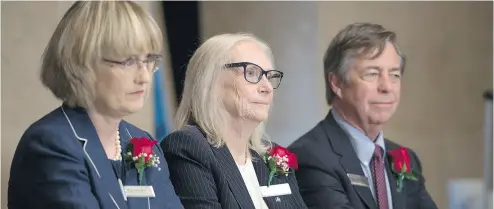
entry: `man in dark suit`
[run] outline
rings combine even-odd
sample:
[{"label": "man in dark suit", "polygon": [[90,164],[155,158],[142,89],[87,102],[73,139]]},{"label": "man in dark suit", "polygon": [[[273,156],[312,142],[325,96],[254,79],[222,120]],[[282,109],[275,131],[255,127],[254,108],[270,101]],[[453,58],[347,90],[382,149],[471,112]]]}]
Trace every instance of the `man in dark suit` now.
[{"label": "man in dark suit", "polygon": [[[299,168],[296,175],[302,197],[309,208],[332,209],[350,208],[359,209],[436,209],[437,207],[425,188],[424,179],[419,158],[411,149],[405,148],[384,138],[382,128],[394,113],[399,103],[401,80],[404,69],[405,59],[397,46],[395,33],[377,24],[357,23],[348,26],[339,32],[328,47],[324,59],[324,71],[326,83],[326,96],[328,104],[332,106],[325,119],[296,141],[289,148],[299,157]],[[408,174],[412,172],[416,178],[400,178],[400,174]],[[390,154],[394,149],[396,153],[403,153],[404,159]],[[401,160],[399,164],[393,164],[394,160]],[[407,163],[402,171],[401,163]]]}]

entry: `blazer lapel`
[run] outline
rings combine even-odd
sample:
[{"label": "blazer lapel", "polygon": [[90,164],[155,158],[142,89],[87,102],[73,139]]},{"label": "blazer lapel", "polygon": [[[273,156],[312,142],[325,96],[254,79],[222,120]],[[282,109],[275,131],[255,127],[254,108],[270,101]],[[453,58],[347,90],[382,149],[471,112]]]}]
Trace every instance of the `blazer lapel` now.
[{"label": "blazer lapel", "polygon": [[77,139],[82,142],[82,148],[84,152],[86,160],[89,162],[89,169],[93,171],[93,172],[94,178],[99,179],[99,185],[94,185],[108,191],[108,196],[114,204],[116,204],[120,209],[127,208],[123,195],[123,191],[121,189],[112,165],[105,152],[94,127],[86,111],[81,108],[70,108],[63,105],[61,109],[66,117],[67,121],[71,127],[74,134]]},{"label": "blazer lapel", "polygon": [[[120,137],[122,148],[122,152],[125,153],[131,151],[129,146],[132,138],[146,138],[152,140],[156,140],[150,136],[145,132],[141,131],[137,131],[134,129],[129,129],[127,126],[128,122],[122,121],[119,126]],[[125,173],[127,178],[125,180],[127,184],[134,185],[138,185],[138,174],[134,164],[130,165],[126,162],[124,163],[125,169]],[[160,171],[154,167],[147,167],[144,171],[144,180],[146,185],[152,185],[154,181],[155,173]],[[153,146],[153,153],[159,153],[159,143]],[[124,157],[124,161],[128,161],[125,159]],[[145,198],[140,198],[143,199]]]},{"label": "blazer lapel", "polygon": [[[404,198],[403,194],[406,193],[406,189],[404,186],[400,192],[397,191],[397,181],[396,176],[392,171],[391,164],[387,155],[386,156],[385,161],[386,165],[386,169],[388,177],[390,188],[392,195],[393,209],[404,209],[406,204],[406,198]],[[385,139],[386,153],[390,150],[394,149]]]},{"label": "blazer lapel", "polygon": [[250,151],[251,155],[253,159],[252,160],[253,165],[257,176],[258,180],[260,186],[267,186],[268,182],[269,175],[269,171],[267,166],[261,156],[256,153],[255,151],[251,150]]},{"label": "blazer lapel", "polygon": [[[360,162],[347,135],[339,126],[335,120],[330,111],[324,121],[324,129],[329,140],[334,150],[332,150],[340,156],[340,163],[348,175],[349,174],[354,174],[362,176],[365,176],[361,167]],[[373,209],[377,209],[377,205],[372,195],[370,188],[361,186],[353,185],[353,187],[357,192],[359,196],[368,208]]]},{"label": "blazer lapel", "polygon": [[229,187],[233,194],[240,207],[240,208],[249,209],[254,208],[254,206],[239,170],[229,150],[225,144],[219,148],[212,147],[213,152],[217,159],[221,168],[225,174],[224,176],[227,180]]},{"label": "blazer lapel", "polygon": [[[138,178],[138,173],[136,168],[134,164],[129,164],[125,158],[123,158],[124,163],[122,164],[123,168],[122,176],[121,176],[123,184],[126,186],[133,185],[139,185]],[[139,135],[136,133],[132,133],[127,127],[125,121],[122,121],[119,126],[120,140],[121,140],[122,150],[123,153],[127,152],[129,147],[130,141],[133,137],[144,137],[148,138],[150,137]],[[133,197],[129,197],[127,200],[127,205],[131,208],[148,208],[148,198],[138,197],[139,198]],[[154,169],[154,167],[145,168],[144,175],[145,185],[152,185],[152,178],[150,178],[150,174]]]},{"label": "blazer lapel", "polygon": [[[250,150],[251,155],[253,159],[252,161],[260,187],[269,185],[268,184],[269,176],[269,171],[268,167],[261,156],[254,151]],[[271,209],[284,208],[285,204],[280,204],[283,202],[278,202],[275,200],[280,198],[279,197],[273,196],[269,197],[263,197],[263,199],[268,207]],[[270,185],[274,185],[282,183],[287,183],[285,182],[280,182],[280,178],[274,177]]]}]

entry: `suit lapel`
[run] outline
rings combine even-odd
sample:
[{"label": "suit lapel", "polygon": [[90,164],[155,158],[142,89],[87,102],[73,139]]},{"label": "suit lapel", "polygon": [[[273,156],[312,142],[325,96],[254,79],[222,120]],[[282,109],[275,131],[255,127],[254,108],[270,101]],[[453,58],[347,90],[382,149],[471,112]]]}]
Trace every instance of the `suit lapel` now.
[{"label": "suit lapel", "polygon": [[[130,151],[129,148],[130,142],[132,138],[147,138],[151,140],[156,140],[150,136],[145,132],[134,129],[128,129],[128,122],[122,121],[119,126],[121,143],[122,147],[122,152],[124,153]],[[137,170],[133,164],[130,168],[127,162],[123,165],[127,167],[125,167],[125,172],[128,178],[126,180],[128,185],[138,185],[138,175]],[[144,180],[146,185],[152,185],[154,181],[155,173],[160,171],[154,167],[146,167],[145,170],[145,176]],[[159,143],[153,146],[153,153],[159,153]]]},{"label": "suit lapel", "polygon": [[385,157],[386,169],[390,186],[390,188],[392,195],[393,209],[403,209],[406,204],[406,200],[402,194],[406,193],[406,189],[404,186],[400,192],[397,191],[397,181],[396,176],[392,171],[391,164],[389,158],[389,156],[387,156],[387,152],[395,148],[386,140],[385,139],[386,153],[386,159]]},{"label": "suit lapel", "polygon": [[[253,159],[253,161],[252,161],[260,186],[266,186],[268,185],[269,175],[269,171],[268,167],[261,156],[256,153],[255,151],[251,150],[250,151],[251,155]],[[275,196],[271,196],[273,197],[263,197],[263,199],[268,207],[272,209],[280,208],[284,206],[281,202],[276,202],[277,197]],[[285,182],[280,182],[280,178],[278,177],[274,177],[270,185],[274,185],[282,183],[287,183]]]},{"label": "suit lapel", "polygon": [[[360,162],[347,135],[339,126],[335,120],[330,111],[324,121],[324,129],[329,140],[334,150],[332,150],[340,156],[340,163],[348,175],[349,174],[354,174],[362,176],[365,176],[361,167]],[[377,209],[377,205],[372,195],[370,188],[366,187],[353,185],[353,187],[357,192],[359,196],[368,208],[373,209]]]},{"label": "suit lapel", "polygon": [[212,147],[213,152],[217,159],[221,168],[225,175],[224,175],[227,180],[229,187],[233,194],[240,207],[246,209],[254,208],[254,206],[239,170],[229,150],[225,144],[219,148]]},{"label": "suit lapel", "polygon": [[251,155],[253,159],[252,161],[260,186],[267,186],[268,182],[269,175],[269,171],[267,166],[261,156],[260,156],[254,151],[250,150]]},{"label": "suit lapel", "polygon": [[124,198],[113,167],[104,150],[92,122],[84,109],[80,108],[69,108],[65,106],[62,106],[62,111],[66,117],[67,121],[70,125],[74,134],[78,140],[82,142],[82,147],[89,165],[88,168],[94,172],[88,172],[93,175],[95,179],[99,179],[99,185],[94,185],[108,191],[108,196],[114,204],[118,205],[119,209],[127,208]]},{"label": "suit lapel", "polygon": [[[121,140],[122,150],[124,153],[128,151],[130,140],[135,137],[144,137],[149,138],[148,136],[144,136],[141,134],[135,132],[131,132],[127,127],[126,122],[122,121],[119,126],[120,138]],[[121,177],[124,185],[126,186],[131,185],[139,185],[138,180],[138,173],[136,168],[134,164],[130,164],[126,162],[121,166],[124,166],[124,172],[125,174]],[[148,208],[148,198],[139,198],[131,197],[127,199],[128,208]],[[154,167],[149,167],[144,169],[144,176],[145,185],[152,185],[152,181],[151,174],[155,169]],[[154,153],[157,150],[153,148]],[[122,160],[127,161],[126,158]]]}]

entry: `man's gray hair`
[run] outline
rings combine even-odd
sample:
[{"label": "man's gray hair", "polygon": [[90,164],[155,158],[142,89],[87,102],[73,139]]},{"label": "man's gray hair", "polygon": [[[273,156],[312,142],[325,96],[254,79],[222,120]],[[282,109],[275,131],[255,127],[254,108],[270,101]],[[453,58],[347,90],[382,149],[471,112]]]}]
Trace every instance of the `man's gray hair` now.
[{"label": "man's gray hair", "polygon": [[354,23],[341,30],[333,39],[326,51],[324,58],[324,72],[326,88],[326,100],[330,106],[335,95],[330,86],[329,75],[331,73],[340,78],[347,83],[349,79],[348,76],[349,67],[353,60],[353,59],[366,57],[372,59],[376,58],[382,54],[387,43],[392,43],[401,59],[401,64],[400,68],[402,73],[404,72],[405,62],[405,57],[401,52],[396,42],[396,36],[395,32],[386,29],[381,25],[369,23]]}]

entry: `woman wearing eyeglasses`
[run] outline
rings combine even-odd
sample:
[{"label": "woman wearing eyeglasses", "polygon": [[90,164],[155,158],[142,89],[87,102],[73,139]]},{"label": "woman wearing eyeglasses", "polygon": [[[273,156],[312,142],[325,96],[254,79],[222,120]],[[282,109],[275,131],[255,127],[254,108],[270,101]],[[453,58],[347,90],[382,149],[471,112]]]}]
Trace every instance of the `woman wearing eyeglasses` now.
[{"label": "woman wearing eyeglasses", "polygon": [[120,1],[76,1],[66,13],[56,29],[44,53],[41,74],[42,82],[63,104],[34,123],[25,131],[16,149],[11,168],[8,190],[8,209],[49,208],[94,209],[178,209],[183,208],[170,182],[168,168],[161,149],[155,140],[148,133],[121,119],[141,110],[149,92],[153,73],[160,62],[160,52],[162,48],[162,35],[158,26],[151,16],[135,3]]},{"label": "woman wearing eyeglasses", "polygon": [[274,175],[270,180],[270,168],[264,158],[275,145],[269,142],[264,136],[264,123],[267,119],[272,102],[274,89],[278,88],[283,77],[283,73],[275,69],[271,50],[264,42],[249,34],[224,34],[210,38],[197,49],[188,64],[181,103],[176,114],[176,123],[179,129],[166,137],[161,144],[170,167],[170,178],[180,199],[186,209],[206,208],[213,209],[300,209],[306,208],[299,193],[297,183],[292,169],[288,174]]}]

